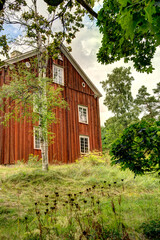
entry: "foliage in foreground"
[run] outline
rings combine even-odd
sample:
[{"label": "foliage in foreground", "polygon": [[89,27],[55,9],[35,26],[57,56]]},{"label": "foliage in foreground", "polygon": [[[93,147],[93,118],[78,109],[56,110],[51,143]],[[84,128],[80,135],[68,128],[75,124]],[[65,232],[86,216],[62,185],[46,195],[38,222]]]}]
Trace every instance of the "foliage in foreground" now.
[{"label": "foliage in foreground", "polygon": [[124,171],[127,167],[136,174],[144,174],[145,172],[149,172],[160,171],[160,147],[159,149],[160,143],[160,121],[153,121],[149,122],[144,120],[142,120],[137,123],[131,125],[125,129],[121,137],[116,140],[112,145],[110,153],[112,157],[111,159],[113,164],[119,164]]},{"label": "foliage in foreground", "polygon": [[[67,240],[92,239],[122,239],[146,239],[143,229],[139,227],[149,219],[155,221],[158,217],[159,205],[158,207],[159,187],[159,179],[155,176],[140,176],[135,179],[132,173],[128,171],[120,172],[116,167],[111,167],[105,157],[94,154],[81,160],[76,164],[61,166],[51,166],[49,172],[44,172],[34,166],[28,165],[19,164],[18,166],[8,168],[4,167],[0,167],[1,189],[1,193],[0,222],[1,226],[0,235],[0,239],[31,239],[63,239]],[[153,235],[152,240],[155,239]]]},{"label": "foliage in foreground", "polygon": [[145,222],[141,225],[141,229],[143,229],[143,232],[145,236],[149,239],[153,239],[158,240],[160,239],[160,220],[158,219],[154,219],[156,220],[152,220]]},{"label": "foliage in foreground", "polygon": [[99,12],[98,17],[98,21],[97,23],[101,32],[103,36],[102,41],[102,45],[99,51],[98,56],[98,60],[103,63],[107,64],[112,63],[119,60],[123,57],[125,62],[128,62],[129,60],[133,61],[136,71],[151,73],[154,69],[151,61],[153,57],[156,50],[156,47],[160,45],[159,15],[160,11],[160,6],[159,1],[155,0],[145,0],[141,1],[137,0],[104,0],[103,5]]}]

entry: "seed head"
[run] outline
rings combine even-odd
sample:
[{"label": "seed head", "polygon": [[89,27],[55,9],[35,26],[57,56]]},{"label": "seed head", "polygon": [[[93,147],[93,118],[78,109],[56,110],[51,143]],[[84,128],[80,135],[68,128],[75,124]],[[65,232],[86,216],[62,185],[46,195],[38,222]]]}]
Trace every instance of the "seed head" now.
[{"label": "seed head", "polygon": [[77,205],[76,203],[75,205],[78,210],[79,206],[78,203]]},{"label": "seed head", "polygon": [[87,232],[85,231],[83,231],[83,235],[87,235]]},{"label": "seed head", "polygon": [[50,207],[51,210],[54,210],[56,208],[54,207]]}]

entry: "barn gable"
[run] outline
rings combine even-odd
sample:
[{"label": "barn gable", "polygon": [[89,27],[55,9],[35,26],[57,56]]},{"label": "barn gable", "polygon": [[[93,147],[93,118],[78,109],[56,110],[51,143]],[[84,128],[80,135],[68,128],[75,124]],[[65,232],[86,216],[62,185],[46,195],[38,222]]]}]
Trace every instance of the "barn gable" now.
[{"label": "barn gable", "polygon": [[[61,51],[66,59],[69,61],[71,67],[72,65],[79,75],[87,85],[92,91],[95,95],[96,97],[100,97],[102,96],[98,89],[96,87],[88,77],[77,62],[75,60],[70,53],[69,53],[64,45],[61,46]],[[9,59],[5,60],[5,63],[8,64],[13,64],[20,61],[33,57],[37,54],[37,50],[33,50],[22,54],[18,54],[17,56],[14,56]],[[70,82],[71,87],[74,87],[71,85],[75,82],[73,80],[72,83]]]}]

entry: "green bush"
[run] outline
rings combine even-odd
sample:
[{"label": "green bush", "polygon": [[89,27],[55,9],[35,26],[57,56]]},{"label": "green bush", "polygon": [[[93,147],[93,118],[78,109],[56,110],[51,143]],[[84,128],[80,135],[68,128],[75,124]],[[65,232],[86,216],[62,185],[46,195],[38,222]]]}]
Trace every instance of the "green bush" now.
[{"label": "green bush", "polygon": [[151,220],[151,221],[143,223],[140,228],[143,230],[143,234],[148,238],[152,240],[159,240],[160,238],[160,220]]},{"label": "green bush", "polygon": [[150,121],[142,120],[137,123],[133,124],[126,128],[120,138],[117,139],[112,145],[110,153],[112,157],[111,160],[113,164],[119,164],[124,171],[127,167],[136,174],[142,175],[146,172],[154,172],[160,170],[160,147],[159,149],[160,143],[160,121]]},{"label": "green bush", "polygon": [[42,159],[39,159],[39,156],[37,155],[30,154],[28,160],[27,165],[30,167],[35,167],[42,166]]},{"label": "green bush", "polygon": [[79,162],[87,164],[85,163],[88,163],[92,165],[92,166],[96,165],[105,164],[108,162],[107,157],[103,157],[105,156],[101,154],[103,153],[96,151],[93,152],[89,154],[84,155],[82,158],[76,161],[76,162],[80,163]]}]

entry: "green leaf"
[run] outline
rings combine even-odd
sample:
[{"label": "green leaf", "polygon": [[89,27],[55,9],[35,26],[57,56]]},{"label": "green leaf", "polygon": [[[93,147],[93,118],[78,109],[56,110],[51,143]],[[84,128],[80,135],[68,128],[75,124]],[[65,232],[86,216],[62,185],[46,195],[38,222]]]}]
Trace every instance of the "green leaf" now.
[{"label": "green leaf", "polygon": [[127,5],[128,0],[118,0],[118,1],[121,5],[121,7],[126,7]]},{"label": "green leaf", "polygon": [[95,0],[92,0],[90,1],[91,3],[90,4],[93,9],[95,2]]},{"label": "green leaf", "polygon": [[127,39],[129,36],[132,40],[134,36],[134,28],[135,26],[133,20],[133,14],[131,14],[131,12],[126,10],[126,8],[122,13],[122,14],[117,17],[117,22],[120,24],[122,28],[125,32]]},{"label": "green leaf", "polygon": [[154,1],[148,1],[150,2],[146,4],[148,5],[144,8],[145,14],[146,19],[148,19],[148,22],[152,23],[152,15],[156,13],[156,9],[154,5]]}]

